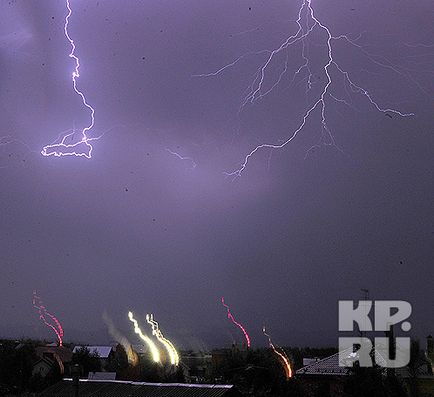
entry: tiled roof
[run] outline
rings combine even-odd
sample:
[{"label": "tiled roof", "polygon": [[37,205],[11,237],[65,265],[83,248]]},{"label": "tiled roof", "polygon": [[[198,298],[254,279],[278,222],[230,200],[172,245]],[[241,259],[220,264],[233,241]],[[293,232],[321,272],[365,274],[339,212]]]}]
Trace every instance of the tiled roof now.
[{"label": "tiled roof", "polygon": [[[88,397],[92,396],[105,397],[120,397],[118,396],[138,397],[232,397],[241,395],[234,390],[232,385],[210,385],[188,384],[166,383],[151,383],[123,381],[106,381],[80,380],[79,387],[79,393],[80,397]],[[71,379],[64,379],[39,394],[40,397],[70,397],[74,395],[74,387]]]},{"label": "tiled roof", "polygon": [[47,364],[47,366],[51,367],[54,363],[55,362],[47,357],[43,357],[41,358],[34,363],[33,366],[34,367],[40,363],[43,362],[46,364]]},{"label": "tiled roof", "polygon": [[89,372],[88,377],[89,380],[115,380],[116,378],[116,372]]},{"label": "tiled roof", "polygon": [[57,355],[60,360],[64,363],[69,363],[72,359],[72,352],[68,349],[64,347],[56,346],[40,346],[36,348],[36,354],[40,357],[41,357],[48,353],[50,354]]},{"label": "tiled roof", "polygon": [[[358,358],[358,353],[352,351],[352,347],[341,352],[342,358],[339,357],[340,353],[339,352],[333,355],[308,365],[296,371],[296,375],[348,375],[351,369],[350,364],[353,360]],[[375,362],[383,367],[386,367],[386,362],[383,356],[376,350],[374,350]],[[396,354],[401,354],[398,350]],[[350,366],[345,366],[346,363]],[[371,358],[372,360],[372,353]]]},{"label": "tiled roof", "polygon": [[339,353],[336,354],[315,362],[300,369],[296,371],[297,376],[298,375],[348,375],[350,369],[346,367],[339,366]]}]

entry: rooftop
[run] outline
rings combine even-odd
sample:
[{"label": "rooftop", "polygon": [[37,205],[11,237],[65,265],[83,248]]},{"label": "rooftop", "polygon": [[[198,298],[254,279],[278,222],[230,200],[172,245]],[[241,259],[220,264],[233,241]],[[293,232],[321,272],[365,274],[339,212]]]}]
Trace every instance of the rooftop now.
[{"label": "rooftop", "polygon": [[339,366],[339,352],[333,355],[318,361],[312,363],[296,371],[296,375],[348,375],[349,369],[345,367]]},{"label": "rooftop", "polygon": [[[194,384],[170,383],[154,383],[123,381],[108,381],[86,380],[84,379],[79,381],[79,393],[80,397],[88,397],[97,395],[100,397],[128,396],[129,397],[228,397],[236,397],[241,395],[230,385],[216,385]],[[40,393],[39,397],[70,397],[74,395],[74,388],[72,379],[64,379]]]},{"label": "rooftop", "polygon": [[73,350],[73,353],[75,353],[79,350],[83,348],[84,348],[88,349],[90,353],[94,353],[96,352],[98,354],[99,358],[108,358],[113,348],[112,346],[75,346]]}]

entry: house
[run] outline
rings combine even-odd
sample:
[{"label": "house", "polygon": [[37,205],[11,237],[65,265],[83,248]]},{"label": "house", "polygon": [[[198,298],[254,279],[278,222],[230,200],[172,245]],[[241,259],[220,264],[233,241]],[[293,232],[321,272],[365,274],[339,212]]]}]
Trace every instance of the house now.
[{"label": "house", "polygon": [[403,382],[408,392],[416,389],[419,396],[428,397],[434,397],[434,385],[433,364],[434,360],[433,343],[433,339],[431,335],[429,335],[426,340],[426,349],[423,354],[415,359],[413,363],[403,368],[395,369],[396,374]]},{"label": "house", "polygon": [[[321,359],[316,358],[308,361],[308,365],[301,368],[295,372],[296,376],[300,379],[307,396],[315,396],[320,394],[325,396],[338,397],[345,396],[344,389],[347,379],[352,373],[352,367],[344,365],[350,363],[358,356],[358,352],[353,352],[352,347],[341,352],[336,353],[328,357]],[[385,365],[385,360],[377,351],[373,350],[371,354],[371,361]],[[382,372],[385,377],[387,372],[384,368]]]},{"label": "house", "polygon": [[186,352],[181,352],[181,364],[183,372],[185,378],[188,383],[199,383],[208,377],[211,372],[212,364],[212,356],[210,353],[202,352],[184,351]]},{"label": "house", "polygon": [[103,346],[97,345],[99,346],[75,346],[73,350],[73,353],[75,353],[84,348],[85,348],[92,354],[97,354],[98,357],[101,363],[101,369],[104,371],[107,367],[107,366],[113,358],[116,349],[112,346]]},{"label": "house", "polygon": [[312,358],[303,358],[302,364],[303,362],[303,367],[306,366],[307,366],[314,363],[321,360],[320,359],[319,357],[314,357]]},{"label": "house", "polygon": [[[341,352],[336,353],[328,357],[321,359],[316,358],[308,361],[309,364],[296,371],[295,375],[299,378],[307,396],[314,396],[321,395],[335,397],[345,396],[344,388],[349,376],[353,374],[353,370],[351,366],[345,366],[346,363],[352,363],[355,358],[358,357],[358,353],[349,348]],[[385,359],[374,349],[371,353],[371,358],[372,362],[381,363],[385,366]],[[387,376],[387,370],[384,368],[380,370],[382,376]]]},{"label": "house", "polygon": [[[79,380],[78,385],[78,395],[81,397],[89,397],[93,396],[104,397],[122,396],[137,397],[153,397],[157,396],[172,397],[241,397],[241,394],[231,385],[197,384],[167,383],[154,383],[123,381],[109,381]],[[77,390],[72,379],[65,379],[48,388],[38,395],[41,397],[69,397],[74,395]]]},{"label": "house", "polygon": [[[339,352],[321,360],[312,362],[308,365],[296,371],[296,375],[300,380],[304,387],[307,396],[314,396],[320,394],[335,397],[344,396],[344,386],[348,377],[352,373],[352,368],[340,365],[340,361]],[[408,392],[412,389],[417,389],[420,397],[434,397],[434,378],[431,363],[428,358],[430,354],[430,341],[428,337],[427,344],[427,349],[426,353],[407,366],[390,370],[385,368],[380,369],[382,377],[390,375],[395,376]],[[377,351],[373,351],[372,357],[373,359],[375,354],[375,362],[385,365],[385,360]],[[351,349],[348,349],[348,358],[352,359],[354,354]]]},{"label": "house", "polygon": [[248,350],[240,350],[238,345],[233,343],[231,348],[227,348],[213,349],[211,352],[211,356],[212,366],[215,368],[219,367],[223,363],[229,358],[241,354],[246,357],[247,351]]},{"label": "house", "polygon": [[72,360],[72,351],[65,347],[56,345],[48,344],[50,345],[40,346],[36,347],[35,352],[37,356],[41,359],[46,358],[57,364],[59,368],[60,373],[63,374],[68,373],[68,367]]},{"label": "house", "polygon": [[300,380],[306,392],[306,396],[314,396],[323,393],[324,395],[337,396],[343,395],[344,389],[344,385],[346,378],[350,373],[350,368],[339,366],[339,352],[330,356],[320,360],[315,360],[295,372],[296,375]]},{"label": "house", "polygon": [[417,389],[418,395],[422,397],[434,397],[434,378],[432,370],[430,363],[426,360],[422,358],[416,361],[414,365],[396,369],[395,372],[397,377],[402,380],[407,391],[407,392],[411,393],[411,391]]},{"label": "house", "polygon": [[46,357],[43,357],[38,360],[33,366],[32,371],[32,376],[39,375],[44,378],[53,370],[55,363],[54,361]]}]

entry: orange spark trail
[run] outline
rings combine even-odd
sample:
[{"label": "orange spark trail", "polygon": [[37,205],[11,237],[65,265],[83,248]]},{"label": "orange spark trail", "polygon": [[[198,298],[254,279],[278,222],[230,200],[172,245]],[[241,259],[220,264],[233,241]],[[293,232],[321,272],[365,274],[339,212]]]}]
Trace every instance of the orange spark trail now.
[{"label": "orange spark trail", "polygon": [[291,378],[292,376],[292,371],[290,363],[288,358],[284,352],[282,353],[277,350],[272,342],[270,335],[266,333],[266,330],[264,325],[263,327],[263,331],[264,335],[268,338],[269,344],[273,351],[278,357],[285,372],[285,375],[287,379]]}]

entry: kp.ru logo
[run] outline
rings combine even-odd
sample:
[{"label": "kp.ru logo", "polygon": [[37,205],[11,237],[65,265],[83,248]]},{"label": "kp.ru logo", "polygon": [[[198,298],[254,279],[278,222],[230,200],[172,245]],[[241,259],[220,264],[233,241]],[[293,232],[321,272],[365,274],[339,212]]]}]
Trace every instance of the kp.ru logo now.
[{"label": "kp.ru logo", "polygon": [[[359,337],[339,337],[339,366],[352,367],[356,361],[360,367],[373,367],[373,360],[378,365],[385,368],[398,368],[406,366],[410,360],[410,337],[394,337],[393,332],[393,326],[399,324],[402,331],[407,333],[411,328],[411,323],[406,320],[410,317],[412,310],[410,303],[403,301],[377,301],[363,300],[358,302],[358,306],[354,307],[354,301],[339,301],[339,332],[354,331],[354,323],[357,323],[358,327],[362,334],[365,332],[381,332],[389,336],[374,337],[374,346],[371,339],[363,336]],[[374,327],[371,321],[369,314],[374,306]]]}]

